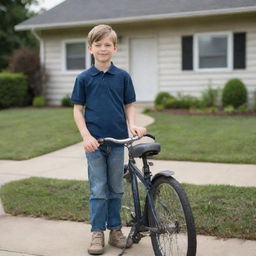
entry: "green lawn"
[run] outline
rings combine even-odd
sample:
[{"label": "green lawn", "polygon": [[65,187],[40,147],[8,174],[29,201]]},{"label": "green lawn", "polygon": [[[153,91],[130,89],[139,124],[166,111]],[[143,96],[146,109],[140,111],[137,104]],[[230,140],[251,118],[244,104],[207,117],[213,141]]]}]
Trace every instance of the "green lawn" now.
[{"label": "green lawn", "polygon": [[1,129],[0,138],[0,159],[5,159],[18,160],[27,159],[53,151],[75,143],[81,141],[80,135],[75,125],[72,114],[72,108],[43,108],[43,109],[27,108],[23,109],[13,109],[0,111],[0,131]]},{"label": "green lawn", "polygon": [[[218,185],[201,186],[197,185],[184,184],[184,187],[190,200],[196,223],[197,233],[200,234],[216,236],[226,238],[230,237],[256,240],[256,187],[241,187]],[[0,196],[6,212],[15,215],[22,215],[38,217],[45,217],[49,219],[56,219],[78,221],[89,221],[89,211],[88,207],[89,189],[88,182],[84,181],[63,180],[39,178],[30,178],[24,180],[16,181],[6,184],[0,188]],[[132,202],[128,195],[123,202]]]},{"label": "green lawn", "polygon": [[148,127],[148,131],[156,136],[157,140],[161,145],[161,152],[157,159],[163,159],[199,161],[214,162],[239,163],[256,164],[256,117],[248,117],[230,116],[226,117],[214,116],[192,116],[172,115],[168,113],[149,113],[156,121]]},{"label": "green lawn", "polygon": [[[158,141],[161,145],[161,152],[158,159],[184,160],[216,162],[243,163],[256,164],[256,117],[240,117],[234,116],[226,117],[204,116],[185,116],[173,115],[166,113],[150,113],[151,116],[155,118],[155,123],[148,127],[148,131],[156,136]],[[80,135],[74,123],[71,108],[45,108],[41,109],[29,108],[20,109],[16,109],[4,110],[0,111],[0,159],[9,159],[18,160],[27,159],[50,152],[81,141]]]}]

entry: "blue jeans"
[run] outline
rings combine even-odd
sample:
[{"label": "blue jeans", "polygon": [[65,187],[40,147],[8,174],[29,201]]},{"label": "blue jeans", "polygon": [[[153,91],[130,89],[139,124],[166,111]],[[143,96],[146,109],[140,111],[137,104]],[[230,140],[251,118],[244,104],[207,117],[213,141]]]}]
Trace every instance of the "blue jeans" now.
[{"label": "blue jeans", "polygon": [[121,207],[121,201],[123,193],[123,180],[124,158],[124,146],[111,146],[103,144],[95,152],[87,152],[86,155],[88,163],[88,169],[90,188],[90,213],[91,231],[102,231],[106,230],[106,224],[108,229],[111,229],[121,227],[121,219],[120,215]]}]

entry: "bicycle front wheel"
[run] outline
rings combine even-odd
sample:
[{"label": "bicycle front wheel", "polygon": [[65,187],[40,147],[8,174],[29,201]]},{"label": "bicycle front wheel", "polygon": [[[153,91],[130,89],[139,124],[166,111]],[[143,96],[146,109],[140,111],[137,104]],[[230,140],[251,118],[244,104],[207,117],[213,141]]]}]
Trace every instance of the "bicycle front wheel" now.
[{"label": "bicycle front wheel", "polygon": [[[179,182],[171,177],[161,176],[154,181],[152,189],[152,194],[156,217],[160,223],[161,229],[157,232],[151,231],[151,242],[156,256],[196,256],[196,234],[193,216],[186,194]],[[151,209],[147,209],[148,215],[149,226],[154,227],[156,226],[154,217]]]}]

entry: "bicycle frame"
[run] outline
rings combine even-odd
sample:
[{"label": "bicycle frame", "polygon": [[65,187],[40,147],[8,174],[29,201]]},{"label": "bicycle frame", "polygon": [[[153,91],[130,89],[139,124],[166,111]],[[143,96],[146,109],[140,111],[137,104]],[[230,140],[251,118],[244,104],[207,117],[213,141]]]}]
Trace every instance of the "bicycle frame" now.
[{"label": "bicycle frame", "polygon": [[[131,184],[134,204],[135,212],[135,234],[139,232],[147,231],[151,231],[158,232],[161,227],[160,223],[157,217],[157,215],[155,211],[151,189],[151,173],[146,158],[143,158],[143,173],[140,171],[136,165],[135,161],[131,155],[130,153],[129,155],[128,169],[131,179]],[[145,205],[147,204],[149,205],[148,209],[151,209],[153,218],[154,218],[154,222],[157,228],[153,228],[148,226],[148,222],[147,213],[144,211],[143,215],[141,212],[141,207],[140,203],[139,196],[138,182],[137,177],[142,183],[146,189],[147,193]]]}]

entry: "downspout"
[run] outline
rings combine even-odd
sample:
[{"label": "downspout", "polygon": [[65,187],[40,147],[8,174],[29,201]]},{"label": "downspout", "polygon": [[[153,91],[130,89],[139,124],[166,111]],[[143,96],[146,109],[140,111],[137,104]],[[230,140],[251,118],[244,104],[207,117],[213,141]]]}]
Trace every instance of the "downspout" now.
[{"label": "downspout", "polygon": [[40,66],[43,71],[42,88],[42,93],[45,97],[45,46],[44,41],[39,35],[33,27],[31,30],[32,33],[39,42],[40,46],[40,50],[39,48],[40,54]]}]

